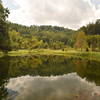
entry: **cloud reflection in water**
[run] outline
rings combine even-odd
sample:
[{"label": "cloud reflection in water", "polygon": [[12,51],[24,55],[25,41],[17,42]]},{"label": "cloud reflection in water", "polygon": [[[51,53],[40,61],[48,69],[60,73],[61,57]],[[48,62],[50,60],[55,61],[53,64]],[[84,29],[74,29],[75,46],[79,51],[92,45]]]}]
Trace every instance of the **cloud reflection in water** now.
[{"label": "cloud reflection in water", "polygon": [[7,86],[7,88],[11,90],[19,92],[18,93],[18,95],[13,99],[11,100],[100,100],[100,87],[97,87],[94,83],[90,83],[85,80],[86,79],[81,79],[76,73],[73,73],[65,75],[61,76],[57,76],[45,77],[38,76],[34,77],[30,76],[26,76],[10,79],[10,81]]}]

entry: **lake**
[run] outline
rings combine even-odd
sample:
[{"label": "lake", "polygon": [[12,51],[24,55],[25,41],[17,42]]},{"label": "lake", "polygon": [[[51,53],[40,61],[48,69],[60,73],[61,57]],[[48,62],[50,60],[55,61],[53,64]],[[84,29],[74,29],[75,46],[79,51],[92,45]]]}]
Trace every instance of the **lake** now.
[{"label": "lake", "polygon": [[31,56],[11,57],[4,57],[0,58],[0,100],[100,100],[100,62],[82,58],[78,58],[62,56],[41,56],[37,55],[39,56]]}]

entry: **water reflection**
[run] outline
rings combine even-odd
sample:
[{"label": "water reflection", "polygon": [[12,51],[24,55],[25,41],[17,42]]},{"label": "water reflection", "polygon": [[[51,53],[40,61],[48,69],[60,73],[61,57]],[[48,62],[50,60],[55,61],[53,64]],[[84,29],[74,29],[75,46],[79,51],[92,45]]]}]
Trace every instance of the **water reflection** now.
[{"label": "water reflection", "polygon": [[27,75],[27,74],[32,75],[36,75],[34,76],[38,75],[45,76],[57,75],[61,75],[73,72],[74,70],[75,72],[71,59],[67,59],[66,57],[58,56],[35,56],[31,57],[13,57],[13,61],[11,58],[10,63],[9,69],[10,68],[9,72],[10,76],[14,76],[14,77],[18,76]]},{"label": "water reflection", "polygon": [[100,62],[88,60],[82,59],[75,59],[77,60],[74,59],[75,64],[76,68],[76,71],[79,76],[83,78],[85,78],[89,81],[91,82],[95,82],[96,84],[96,85],[100,86]]},{"label": "water reflection", "polygon": [[27,57],[10,57],[5,63],[5,61],[3,58],[4,62],[3,66],[5,66],[9,68],[9,75],[10,77],[14,77],[23,76],[29,74],[27,75],[38,76],[36,75],[45,76],[49,76],[53,75],[53,76],[57,75],[61,75],[66,74],[73,72],[77,72],[77,73],[80,77],[85,78],[89,81],[94,82],[98,85],[100,85],[100,62],[96,61],[89,60],[83,59],[69,58],[61,56],[31,56]]},{"label": "water reflection", "polygon": [[[19,92],[21,91],[25,91],[26,94],[27,90],[29,92],[28,96],[25,98],[29,98],[30,96],[30,100],[31,100],[31,94],[32,92],[37,99],[34,100],[43,100],[39,97],[44,98],[42,97],[46,94],[45,98],[47,99],[44,100],[66,100],[65,98],[69,98],[67,100],[71,100],[70,96],[77,98],[83,98],[87,96],[85,95],[92,95],[94,90],[98,91],[96,90],[100,88],[100,62],[96,61],[89,60],[77,58],[70,58],[62,56],[25,56],[21,57],[6,57],[0,58],[0,100],[5,100],[3,99],[9,96],[8,100],[17,100],[19,99],[15,99],[15,97],[20,98],[20,95],[25,95]],[[78,91],[77,90],[78,88],[82,88],[85,92],[87,88],[87,94],[85,94]],[[85,100],[83,99],[71,99],[73,100]],[[27,100],[22,98],[21,99],[18,100]],[[83,81],[84,77],[87,80]],[[13,83],[12,87],[8,84],[12,84]],[[97,95],[98,93],[94,93],[94,95]],[[33,95],[32,96],[32,98],[35,98]],[[46,97],[50,96],[50,98],[48,98]],[[59,98],[54,98],[55,96]],[[73,73],[77,73],[78,74],[73,74]],[[36,77],[36,76],[40,76],[41,77]],[[93,100],[91,99],[86,99],[89,100]],[[99,99],[97,99],[97,100],[100,100],[100,97]],[[92,85],[92,88],[88,88],[91,87]],[[65,75],[65,76],[62,75],[66,74]],[[7,85],[7,87],[4,86]],[[100,91],[98,90],[99,92],[100,94]],[[55,92],[54,93],[54,94],[51,93]],[[92,99],[94,100],[96,100],[96,99]],[[33,84],[33,89],[32,86]],[[36,88],[34,87],[37,86]],[[9,81],[10,79],[10,83]],[[17,85],[17,89],[16,87]],[[29,91],[30,88],[30,92]],[[59,97],[58,95],[59,93]],[[61,98],[60,96],[61,94]]]},{"label": "water reflection", "polygon": [[0,100],[1,100],[7,97],[8,93],[6,88],[5,87],[5,86],[8,82],[8,69],[10,68],[5,65],[9,65],[8,61],[5,63],[5,60],[8,60],[8,59],[4,57],[1,59],[0,57]]},{"label": "water reflection", "polygon": [[81,79],[76,73],[72,73],[70,74],[69,74],[61,76],[42,77],[40,76],[34,77],[30,76],[26,76],[10,79],[10,81],[8,85],[7,84],[7,88],[13,91],[18,91],[12,94],[14,95],[10,95],[9,100],[100,100],[100,87],[98,87],[94,84],[92,83],[88,83],[85,79]]}]

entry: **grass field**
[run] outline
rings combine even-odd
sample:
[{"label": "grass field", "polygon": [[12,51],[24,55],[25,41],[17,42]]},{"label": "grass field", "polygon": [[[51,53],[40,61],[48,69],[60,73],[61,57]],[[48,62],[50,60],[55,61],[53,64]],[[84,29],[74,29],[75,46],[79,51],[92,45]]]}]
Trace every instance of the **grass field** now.
[{"label": "grass field", "polygon": [[[26,56],[31,55],[58,55],[65,56],[76,57],[80,57],[89,59],[93,60],[91,59],[100,61],[100,52],[88,52],[82,51],[84,52],[73,50],[69,50],[65,51],[59,50],[43,49],[35,49],[33,50],[24,50],[10,51],[8,54],[8,56],[24,56],[28,55]],[[4,53],[0,52],[0,56],[3,56],[3,54]]]}]

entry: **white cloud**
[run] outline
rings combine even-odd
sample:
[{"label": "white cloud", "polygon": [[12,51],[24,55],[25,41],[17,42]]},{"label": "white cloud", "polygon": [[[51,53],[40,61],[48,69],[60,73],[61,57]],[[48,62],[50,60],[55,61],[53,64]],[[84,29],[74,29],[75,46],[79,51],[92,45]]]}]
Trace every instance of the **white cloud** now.
[{"label": "white cloud", "polygon": [[17,9],[13,9],[10,11],[11,13],[9,17],[9,20],[13,22],[20,23],[18,24],[30,25],[34,24],[43,25],[58,25],[66,27],[75,28],[73,29],[78,28],[83,25],[89,23],[91,21],[95,21],[97,17],[98,19],[100,15],[100,7],[96,8],[94,4],[92,4],[90,0],[16,0],[12,1],[15,2],[18,7]]}]

